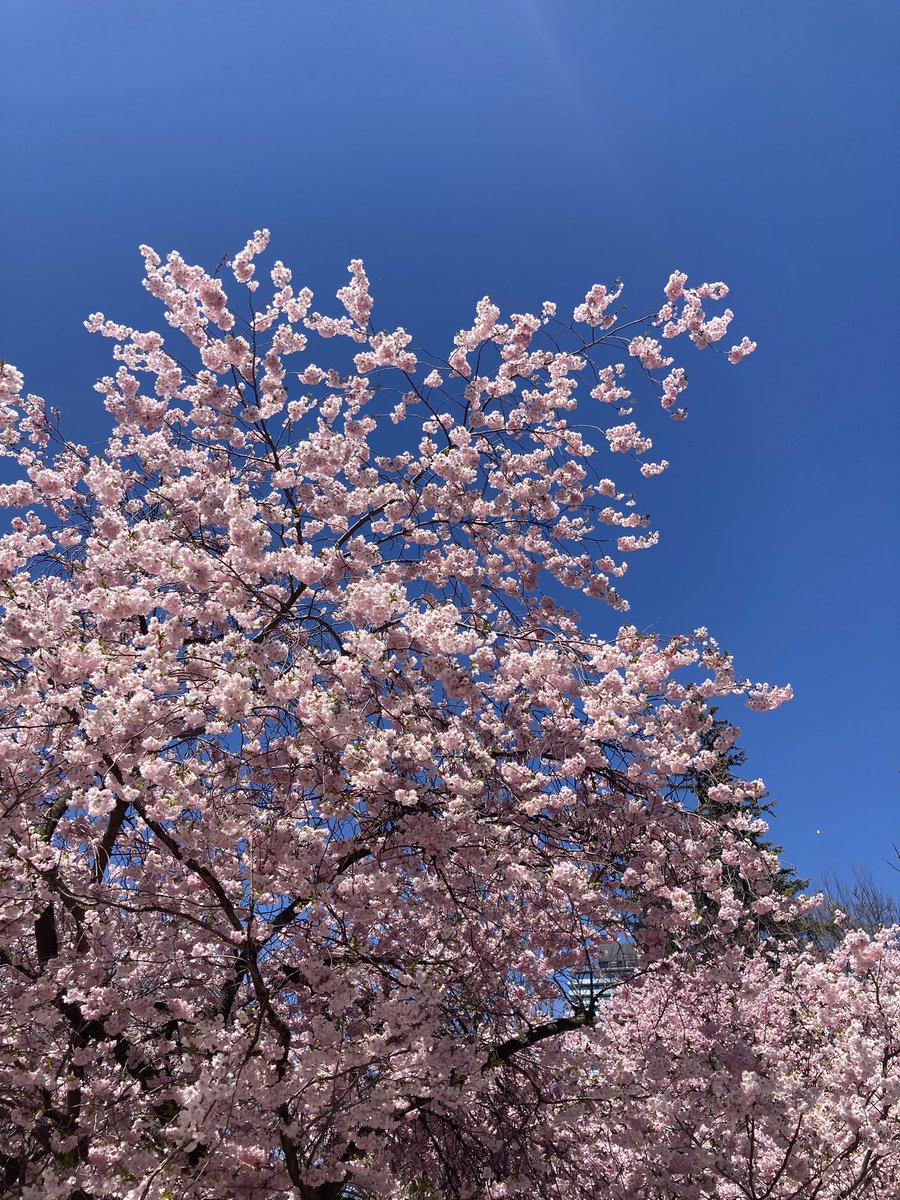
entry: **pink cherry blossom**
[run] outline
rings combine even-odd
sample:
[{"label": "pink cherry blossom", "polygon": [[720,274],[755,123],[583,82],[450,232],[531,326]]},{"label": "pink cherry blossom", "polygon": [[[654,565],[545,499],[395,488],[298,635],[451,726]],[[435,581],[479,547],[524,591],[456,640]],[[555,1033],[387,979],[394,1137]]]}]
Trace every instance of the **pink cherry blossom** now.
[{"label": "pink cherry blossom", "polygon": [[[0,446],[15,479],[0,488],[1,769],[3,802],[1,1167],[7,1190],[25,1199],[332,1200],[369,1197],[763,1197],[889,1195],[897,1167],[897,951],[893,937],[853,941],[826,963],[790,951],[776,970],[764,946],[736,951],[736,932],[791,921],[809,902],[776,894],[777,860],[748,837],[738,801],[757,783],[719,782],[720,820],[690,806],[690,781],[711,768],[712,702],[730,694],[771,709],[790,689],[746,682],[705,629],[666,637],[623,624],[609,639],[587,633],[547,580],[623,611],[624,555],[657,541],[630,492],[668,464],[634,462],[652,443],[617,407],[655,387],[667,408],[687,382],[655,337],[713,344],[727,319],[704,311],[727,290],[671,276],[665,310],[632,328],[627,370],[611,306],[621,293],[595,284],[567,327],[551,304],[505,317],[487,296],[444,353],[417,353],[404,326],[378,328],[363,263],[353,260],[337,314],[317,311],[281,261],[268,272],[274,292],[261,303],[256,268],[270,237],[263,229],[230,261],[237,294],[228,296],[218,274],[142,246],[147,290],[162,303],[167,336],[90,316],[87,327],[114,341],[115,372],[96,385],[114,426],[104,449],[68,441],[13,367],[0,368]],[[610,1006],[573,1007],[570,981],[620,941],[634,946],[639,972]],[[625,452],[616,481],[602,474],[607,451]],[[613,404],[612,423],[595,437],[600,401]]]}]

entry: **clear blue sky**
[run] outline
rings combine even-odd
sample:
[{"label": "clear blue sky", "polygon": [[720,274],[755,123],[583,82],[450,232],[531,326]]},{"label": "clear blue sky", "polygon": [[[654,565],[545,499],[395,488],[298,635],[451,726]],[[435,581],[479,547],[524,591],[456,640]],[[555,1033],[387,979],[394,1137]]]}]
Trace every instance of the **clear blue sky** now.
[{"label": "clear blue sky", "polygon": [[[672,268],[730,283],[737,330],[759,341],[758,354],[735,370],[706,354],[689,362],[691,419],[662,431],[671,470],[643,490],[663,535],[660,548],[634,558],[627,588],[636,624],[672,632],[706,624],[735,655],[741,674],[795,685],[796,701],[771,715],[740,713],[751,773],[765,776],[780,807],[775,833],[803,875],[867,864],[885,885],[900,886],[887,862],[900,833],[897,817],[898,559],[898,245],[900,5],[894,0],[641,0],[89,0],[3,0],[0,16],[2,355],[24,369],[29,387],[60,408],[71,434],[88,441],[103,428],[92,381],[109,370],[109,343],[87,335],[80,323],[94,309],[143,328],[162,320],[140,289],[139,242],[212,266],[257,227],[271,227],[275,252],[328,303],[352,255],[366,258],[381,322],[413,328],[417,343],[442,348],[486,290],[505,308],[522,309],[551,297],[571,308],[590,283],[622,276],[635,309],[652,300]],[[613,628],[606,610],[585,613],[600,632]]]}]

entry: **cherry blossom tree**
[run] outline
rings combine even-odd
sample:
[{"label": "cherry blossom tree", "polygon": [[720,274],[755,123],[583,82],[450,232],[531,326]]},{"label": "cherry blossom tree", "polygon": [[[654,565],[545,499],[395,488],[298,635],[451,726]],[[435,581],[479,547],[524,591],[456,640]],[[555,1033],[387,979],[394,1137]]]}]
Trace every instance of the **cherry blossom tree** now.
[{"label": "cherry blossom tree", "polygon": [[590,1169],[597,1194],[618,1197],[712,1196],[726,1200],[765,1196],[777,1200],[800,1197],[895,1197],[900,1191],[900,959],[896,928],[871,936],[859,930],[849,934],[837,952],[823,961],[818,954],[783,954],[776,968],[766,954],[747,956],[732,947],[715,963],[696,970],[659,966],[633,987],[619,991],[596,1028],[574,1036],[595,1072],[581,1099],[595,1145]]},{"label": "cherry blossom tree", "polygon": [[[552,304],[505,319],[487,297],[444,359],[415,350],[405,329],[377,330],[363,264],[353,261],[339,316],[320,314],[280,261],[271,269],[272,293],[260,302],[255,262],[269,239],[260,231],[229,264],[241,299],[232,309],[219,276],[143,247],[146,289],[162,302],[173,340],[92,315],[87,327],[113,340],[117,372],[96,384],[114,426],[102,454],[62,438],[58,416],[2,366],[0,441],[16,471],[0,492],[8,516],[0,542],[2,863],[0,1161],[8,1190],[28,1200],[418,1196],[595,1195],[593,1180],[629,1149],[585,1142],[612,1104],[593,1099],[607,1029],[599,1003],[572,1008],[566,981],[612,940],[635,940],[642,979],[677,979],[721,962],[734,995],[734,932],[794,919],[804,902],[778,893],[778,858],[747,834],[744,800],[765,794],[761,783],[728,778],[706,789],[705,806],[722,803],[721,821],[694,810],[690,783],[727,753],[737,731],[712,725],[714,699],[741,692],[752,709],[774,708],[790,690],[745,682],[706,630],[661,639],[625,624],[608,640],[587,634],[562,602],[567,588],[623,611],[624,556],[656,540],[625,484],[604,476],[596,442],[644,479],[665,469],[632,417],[632,370],[675,419],[688,378],[663,346],[680,338],[702,349],[723,341],[732,313],[708,314],[728,289],[671,275],[661,308],[625,322],[616,287],[594,286],[566,321]],[[610,1129],[627,1129],[636,1098],[630,1081]],[[745,337],[725,355],[737,363],[755,348]]]}]

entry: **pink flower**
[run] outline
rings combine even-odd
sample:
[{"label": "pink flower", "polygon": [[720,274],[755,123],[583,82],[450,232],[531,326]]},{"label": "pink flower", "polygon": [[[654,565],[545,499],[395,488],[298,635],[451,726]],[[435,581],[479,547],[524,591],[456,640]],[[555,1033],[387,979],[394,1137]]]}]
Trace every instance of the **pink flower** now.
[{"label": "pink flower", "polygon": [[756,350],[757,344],[745,336],[739,344],[732,346],[728,354],[729,362],[735,364]]}]

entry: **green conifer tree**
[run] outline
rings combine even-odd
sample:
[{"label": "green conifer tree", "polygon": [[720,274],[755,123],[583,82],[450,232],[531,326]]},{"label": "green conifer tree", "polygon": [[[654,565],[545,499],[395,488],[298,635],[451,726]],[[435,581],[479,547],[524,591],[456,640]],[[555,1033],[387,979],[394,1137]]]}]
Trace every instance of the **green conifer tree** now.
[{"label": "green conifer tree", "polygon": [[[746,761],[745,750],[731,746],[720,752],[713,766],[701,771],[691,770],[684,776],[683,785],[696,798],[693,806],[698,814],[728,829],[756,848],[776,855],[780,864],[773,878],[773,891],[778,897],[789,898],[801,895],[808,887],[809,881],[798,877],[794,868],[780,859],[784,850],[753,825],[760,820],[768,822],[773,812],[775,802],[766,794],[759,797],[747,792],[738,800],[724,803],[710,798],[710,791],[718,785],[733,782]],[[814,933],[814,920],[804,915],[788,923],[768,913],[752,914],[754,929],[741,928],[734,934],[735,941],[751,949],[760,938],[777,944],[798,939],[808,940]],[[750,906],[755,899],[738,870],[723,863],[722,874],[751,919]],[[713,750],[730,726],[728,722],[715,716],[716,709],[712,708],[713,721],[702,739],[705,750]],[[735,828],[732,822],[735,817],[747,818],[750,828]],[[700,911],[710,902],[704,899]]]}]

